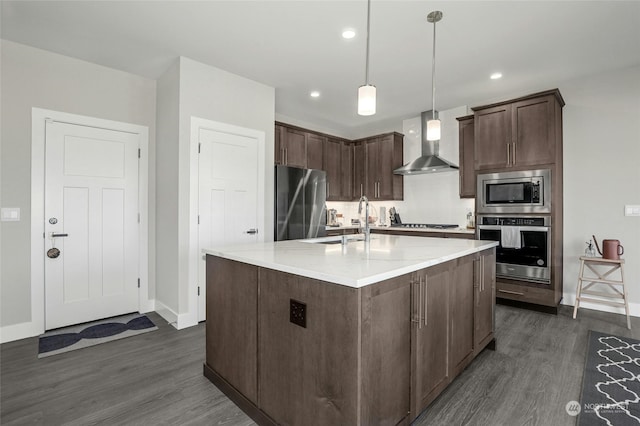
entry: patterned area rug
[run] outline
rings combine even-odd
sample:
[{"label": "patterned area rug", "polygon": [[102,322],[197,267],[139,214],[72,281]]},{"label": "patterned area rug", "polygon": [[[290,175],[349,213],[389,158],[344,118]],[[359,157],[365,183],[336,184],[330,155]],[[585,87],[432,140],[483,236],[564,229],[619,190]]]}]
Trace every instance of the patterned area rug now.
[{"label": "patterned area rug", "polygon": [[53,330],[45,333],[39,336],[39,349],[38,358],[50,356],[107,342],[137,335],[159,329],[146,315],[135,314],[126,315],[64,328]]},{"label": "patterned area rug", "polygon": [[624,337],[590,331],[586,364],[585,369],[578,422],[578,426],[607,425],[615,426],[632,425],[640,425],[640,341]]}]

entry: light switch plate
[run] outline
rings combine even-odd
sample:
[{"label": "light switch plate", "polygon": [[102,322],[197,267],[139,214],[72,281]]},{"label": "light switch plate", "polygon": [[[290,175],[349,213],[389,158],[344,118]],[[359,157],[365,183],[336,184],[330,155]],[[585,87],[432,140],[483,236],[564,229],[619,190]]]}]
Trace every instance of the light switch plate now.
[{"label": "light switch plate", "polygon": [[19,221],[20,219],[20,208],[2,208],[1,207],[0,212],[1,221]]},{"label": "light switch plate", "polygon": [[625,216],[640,216],[640,205],[625,205]]}]

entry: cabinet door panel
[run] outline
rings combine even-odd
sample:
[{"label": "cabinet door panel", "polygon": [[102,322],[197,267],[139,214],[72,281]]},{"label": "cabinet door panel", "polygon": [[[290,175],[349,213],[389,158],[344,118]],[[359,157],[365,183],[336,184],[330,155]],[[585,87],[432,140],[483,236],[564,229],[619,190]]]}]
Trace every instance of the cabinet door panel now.
[{"label": "cabinet door panel", "polygon": [[449,309],[448,296],[450,275],[447,264],[440,267],[432,267],[425,271],[418,272],[418,281],[426,279],[426,284],[413,284],[412,299],[423,306],[419,310],[418,323],[413,322],[412,356],[412,383],[411,420],[418,414],[445,388],[449,381],[448,368],[448,333]]},{"label": "cabinet door panel", "polygon": [[473,352],[474,332],[474,320],[473,316],[474,308],[474,256],[467,256],[458,260],[457,265],[453,272],[450,290],[450,373],[454,378],[465,366]]},{"label": "cabinet door panel", "polygon": [[284,141],[283,147],[284,147],[285,164],[292,167],[306,168],[306,133],[304,132],[293,129],[285,128]]},{"label": "cabinet door panel", "polygon": [[365,195],[366,165],[366,157],[365,142],[358,142],[353,145],[353,183],[352,196],[354,200],[358,200],[363,195]]},{"label": "cabinet door panel", "polygon": [[513,103],[513,130],[515,144],[512,155],[514,164],[520,166],[533,166],[554,163],[555,149],[554,120],[554,96],[549,96]]},{"label": "cabinet door panel", "polygon": [[479,111],[475,113],[475,146],[474,150],[475,166],[476,170],[488,169],[506,167],[511,165],[510,159],[511,139],[511,105],[502,105],[497,107],[489,108]]},{"label": "cabinet door panel", "polygon": [[285,129],[284,127],[276,124],[275,127],[275,131],[274,135],[275,139],[274,144],[274,161],[276,165],[282,165],[284,161],[284,150],[283,141],[284,137]]},{"label": "cabinet door panel", "polygon": [[459,162],[460,166],[459,171],[460,187],[459,194],[461,198],[474,198],[476,191],[476,178],[474,160],[474,118],[459,121]]},{"label": "cabinet door panel", "polygon": [[212,256],[207,256],[207,275],[206,308],[207,312],[206,333],[206,363],[252,402],[257,405],[257,299],[258,295],[257,282],[258,267]]},{"label": "cabinet door panel", "polygon": [[393,170],[398,167],[395,162],[395,155],[394,134],[378,139],[379,153],[379,161],[378,176],[377,180],[378,184],[378,196],[377,198],[385,200],[394,200],[394,177]]},{"label": "cabinet door panel", "polygon": [[341,194],[341,199],[348,201],[353,198],[353,178],[354,174],[353,163],[353,149],[352,144],[343,141],[341,145],[341,159],[340,182],[341,186],[340,190]]},{"label": "cabinet door panel", "polygon": [[341,200],[342,190],[342,184],[341,180],[342,174],[341,152],[342,146],[339,140],[327,139],[325,146],[323,171],[324,169],[327,174],[327,201]]},{"label": "cabinet door panel", "polygon": [[475,287],[474,332],[474,349],[478,352],[486,341],[492,334],[494,330],[494,313],[496,284],[495,277],[495,249],[482,253],[476,265],[475,275],[476,277]]},{"label": "cabinet door panel", "polygon": [[306,159],[306,168],[313,169],[323,169],[323,156],[324,144],[325,138],[314,134],[309,133],[307,134]]},{"label": "cabinet door panel", "polygon": [[378,179],[380,148],[379,150],[380,142],[376,137],[374,139],[367,141],[365,145],[366,153],[366,175],[364,189],[364,194],[371,200],[377,199],[377,185]]}]

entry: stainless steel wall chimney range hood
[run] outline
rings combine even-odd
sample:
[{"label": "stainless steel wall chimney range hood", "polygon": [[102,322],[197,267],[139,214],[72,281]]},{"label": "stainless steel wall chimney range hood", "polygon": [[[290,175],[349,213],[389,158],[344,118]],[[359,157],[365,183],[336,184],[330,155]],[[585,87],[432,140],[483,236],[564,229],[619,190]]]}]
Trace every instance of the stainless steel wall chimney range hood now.
[{"label": "stainless steel wall chimney range hood", "polygon": [[[421,113],[421,135],[422,155],[416,159],[395,170],[393,174],[408,175],[434,173],[459,170],[458,166],[444,159],[439,156],[439,141],[428,141],[426,136],[427,128],[427,121],[432,118],[432,111],[426,111]],[[438,113],[436,110],[435,116],[437,119]]]}]

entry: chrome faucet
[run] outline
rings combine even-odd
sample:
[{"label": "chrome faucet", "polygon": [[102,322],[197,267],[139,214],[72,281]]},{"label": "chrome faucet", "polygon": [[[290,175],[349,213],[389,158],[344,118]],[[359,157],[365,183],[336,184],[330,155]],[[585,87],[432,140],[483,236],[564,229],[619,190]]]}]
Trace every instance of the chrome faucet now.
[{"label": "chrome faucet", "polygon": [[367,197],[363,195],[360,199],[359,201],[358,214],[360,215],[362,212],[362,206],[363,200],[365,203],[365,224],[364,231],[365,239],[365,243],[368,243],[370,240],[369,214],[369,201]]}]

